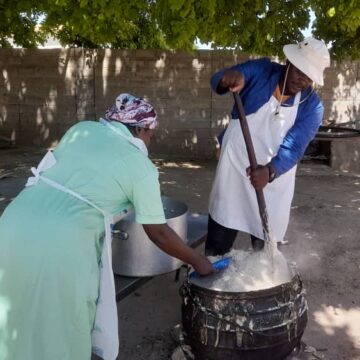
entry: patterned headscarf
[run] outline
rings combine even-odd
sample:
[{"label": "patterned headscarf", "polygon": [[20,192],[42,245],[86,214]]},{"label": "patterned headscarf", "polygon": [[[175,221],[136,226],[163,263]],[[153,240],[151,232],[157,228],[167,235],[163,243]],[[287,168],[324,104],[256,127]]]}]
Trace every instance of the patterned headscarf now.
[{"label": "patterned headscarf", "polygon": [[126,93],[124,93],[119,95],[116,99],[116,103],[110,108],[106,111],[106,119],[110,121],[117,121],[123,123],[127,125],[151,129],[155,128],[157,124],[157,115],[154,108],[148,103],[144,99],[138,98]]}]

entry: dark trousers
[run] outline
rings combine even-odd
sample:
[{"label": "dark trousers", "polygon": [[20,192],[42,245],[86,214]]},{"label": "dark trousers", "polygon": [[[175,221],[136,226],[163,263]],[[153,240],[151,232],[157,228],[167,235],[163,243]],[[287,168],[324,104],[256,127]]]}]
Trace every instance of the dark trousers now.
[{"label": "dark trousers", "polygon": [[[228,228],[221,225],[214,220],[209,215],[208,222],[208,232],[207,239],[205,245],[205,255],[210,256],[223,255],[231,250],[232,247],[238,232],[238,230]],[[260,250],[264,246],[264,241],[250,234],[252,245],[255,250]]]}]

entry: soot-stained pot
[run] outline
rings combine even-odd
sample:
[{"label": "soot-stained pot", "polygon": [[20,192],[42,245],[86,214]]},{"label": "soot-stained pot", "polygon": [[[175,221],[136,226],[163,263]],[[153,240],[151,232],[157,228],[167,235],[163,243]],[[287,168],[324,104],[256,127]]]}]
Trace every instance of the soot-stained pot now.
[{"label": "soot-stained pot", "polygon": [[299,344],[307,323],[307,305],[301,280],[297,273],[290,282],[268,289],[249,292],[223,292],[200,287],[193,284],[189,281],[185,281],[180,291],[182,298],[182,321],[187,343],[191,346],[196,360],[282,360]]},{"label": "soot-stained pot", "polygon": [[[183,263],[179,260],[168,255],[158,248],[147,236],[141,224],[135,223],[135,213],[132,212],[114,225],[113,230],[112,252],[113,254],[113,270],[115,274],[134,277],[142,277],[153,276],[170,272],[181,267]],[[166,221],[169,226],[187,243],[187,217],[188,209],[187,205],[177,200],[163,196],[162,198]]]}]

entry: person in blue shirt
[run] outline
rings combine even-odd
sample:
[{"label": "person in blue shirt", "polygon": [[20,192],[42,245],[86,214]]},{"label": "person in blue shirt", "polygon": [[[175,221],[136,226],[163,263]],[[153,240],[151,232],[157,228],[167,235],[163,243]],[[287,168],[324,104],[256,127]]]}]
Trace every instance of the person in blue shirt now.
[{"label": "person in blue shirt", "polygon": [[325,44],[321,41],[310,37],[297,44],[285,45],[283,49],[287,59],[285,65],[272,62],[267,58],[255,59],[221,70],[213,75],[211,82],[212,89],[218,94],[223,95],[229,92],[239,92],[243,103],[259,166],[251,172],[245,144],[241,130],[236,107],[232,111],[232,118],[225,132],[220,135],[221,151],[215,178],[210,196],[208,234],[205,249],[206,255],[222,255],[230,250],[239,230],[250,234],[254,250],[260,250],[264,245],[264,237],[254,189],[263,189],[266,202],[272,235],[277,241],[282,242],[288,225],[291,203],[294,191],[296,165],[303,155],[309,143],[314,137],[322,121],[324,108],[313,87],[313,83],[323,85],[323,70],[330,65],[330,56]]}]

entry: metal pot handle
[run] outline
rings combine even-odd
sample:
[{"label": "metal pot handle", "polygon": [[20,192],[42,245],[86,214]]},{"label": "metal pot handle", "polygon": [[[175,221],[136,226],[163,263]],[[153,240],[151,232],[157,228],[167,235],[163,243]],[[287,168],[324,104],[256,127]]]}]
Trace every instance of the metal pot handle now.
[{"label": "metal pot handle", "polygon": [[118,230],[112,230],[112,234],[114,239],[124,240],[128,240],[129,236],[129,234],[127,232],[120,229]]}]

